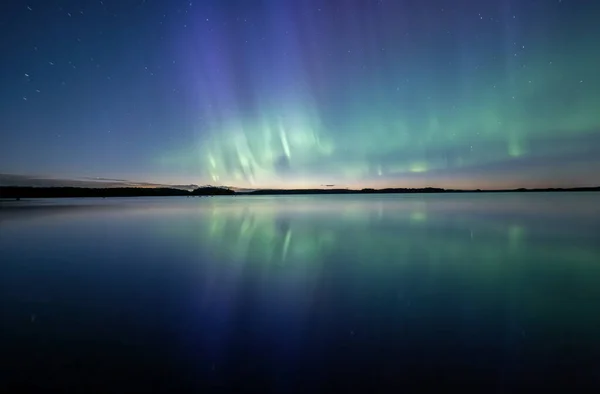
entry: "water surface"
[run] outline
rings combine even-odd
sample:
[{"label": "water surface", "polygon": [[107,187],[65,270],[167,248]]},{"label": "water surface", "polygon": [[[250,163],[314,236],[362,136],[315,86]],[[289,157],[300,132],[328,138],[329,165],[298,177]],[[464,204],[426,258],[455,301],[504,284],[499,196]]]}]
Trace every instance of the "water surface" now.
[{"label": "water surface", "polygon": [[134,392],[191,390],[273,392],[361,391],[396,392],[403,390],[462,386],[496,392],[567,387],[574,390],[600,388],[600,193],[477,194],[211,197],[189,198],[60,199],[5,202],[0,206],[0,392],[32,389],[77,392]]}]

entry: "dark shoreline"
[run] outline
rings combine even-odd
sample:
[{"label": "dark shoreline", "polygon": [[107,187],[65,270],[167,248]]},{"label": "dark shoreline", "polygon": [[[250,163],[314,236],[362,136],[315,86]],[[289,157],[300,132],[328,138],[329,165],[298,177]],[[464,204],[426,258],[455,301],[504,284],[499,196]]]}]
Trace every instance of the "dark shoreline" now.
[{"label": "dark shoreline", "polygon": [[94,197],[98,198],[115,197],[145,197],[186,196],[190,197],[201,196],[229,195],[234,196],[269,195],[317,195],[374,194],[459,193],[520,193],[543,192],[600,192],[600,187],[559,188],[527,189],[522,188],[518,189],[488,190],[467,190],[432,188],[416,188],[412,189],[406,188],[364,189],[357,190],[349,189],[266,189],[247,192],[237,192],[228,188],[216,187],[203,187],[191,191],[172,188],[89,188],[67,187],[37,187],[4,186],[0,188],[0,200],[15,200],[23,198],[71,198]]}]

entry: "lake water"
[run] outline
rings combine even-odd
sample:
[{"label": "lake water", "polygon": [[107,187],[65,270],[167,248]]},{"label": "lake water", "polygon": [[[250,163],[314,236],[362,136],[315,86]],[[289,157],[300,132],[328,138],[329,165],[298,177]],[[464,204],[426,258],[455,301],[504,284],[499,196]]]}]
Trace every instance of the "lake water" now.
[{"label": "lake water", "polygon": [[473,194],[219,197],[203,198],[62,199],[3,203],[0,207],[0,393],[37,389],[46,392],[143,392],[156,391],[231,392],[397,392],[420,388],[469,387],[492,393],[551,388],[600,389],[600,193]]}]

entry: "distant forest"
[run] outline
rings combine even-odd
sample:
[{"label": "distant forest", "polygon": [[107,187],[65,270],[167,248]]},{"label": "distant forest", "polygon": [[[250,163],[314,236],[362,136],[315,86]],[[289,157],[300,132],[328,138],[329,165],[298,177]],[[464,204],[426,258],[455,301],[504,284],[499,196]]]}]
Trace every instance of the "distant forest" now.
[{"label": "distant forest", "polygon": [[191,197],[200,196],[231,195],[300,195],[323,194],[384,194],[433,193],[514,192],[556,192],[579,191],[600,191],[600,187],[589,187],[562,189],[557,188],[539,189],[484,190],[459,190],[436,188],[411,188],[362,189],[358,190],[346,189],[264,189],[246,192],[237,192],[227,188],[210,186],[198,188],[192,191],[172,188],[89,188],[67,187],[37,187],[4,186],[0,188],[0,199],[41,198],[96,197],[98,198],[115,197],[185,196]]}]

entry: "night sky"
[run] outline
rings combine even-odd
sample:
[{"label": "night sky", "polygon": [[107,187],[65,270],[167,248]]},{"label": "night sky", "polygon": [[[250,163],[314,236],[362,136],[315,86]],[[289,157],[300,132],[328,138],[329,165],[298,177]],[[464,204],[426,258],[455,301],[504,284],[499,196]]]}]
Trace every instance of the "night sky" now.
[{"label": "night sky", "polygon": [[600,2],[591,0],[217,0],[96,0],[92,1],[6,0],[0,6],[0,172],[12,180],[45,177],[67,180],[122,180],[168,184],[223,185],[241,187],[424,187],[490,188],[600,185]]}]

